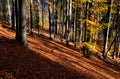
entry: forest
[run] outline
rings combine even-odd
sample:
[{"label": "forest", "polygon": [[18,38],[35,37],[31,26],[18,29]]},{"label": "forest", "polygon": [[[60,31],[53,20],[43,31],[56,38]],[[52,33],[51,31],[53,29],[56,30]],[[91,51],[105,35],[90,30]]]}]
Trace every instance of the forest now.
[{"label": "forest", "polygon": [[100,78],[107,79],[119,79],[120,77],[120,0],[0,0],[0,79],[102,79]]}]

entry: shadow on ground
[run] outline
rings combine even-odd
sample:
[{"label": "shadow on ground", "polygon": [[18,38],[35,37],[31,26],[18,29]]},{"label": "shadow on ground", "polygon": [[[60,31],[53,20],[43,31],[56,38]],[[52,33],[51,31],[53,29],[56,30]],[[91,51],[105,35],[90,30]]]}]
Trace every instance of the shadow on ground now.
[{"label": "shadow on ground", "polygon": [[[37,53],[36,52],[24,47],[24,46],[20,44],[14,40],[10,39],[0,36],[0,70],[3,71],[10,73],[17,79],[90,79],[94,77],[85,74],[81,74],[76,71],[72,69],[70,69],[60,65],[59,63],[54,62],[43,56]],[[1,73],[0,75],[1,77]],[[4,77],[3,75],[2,77]]]}]

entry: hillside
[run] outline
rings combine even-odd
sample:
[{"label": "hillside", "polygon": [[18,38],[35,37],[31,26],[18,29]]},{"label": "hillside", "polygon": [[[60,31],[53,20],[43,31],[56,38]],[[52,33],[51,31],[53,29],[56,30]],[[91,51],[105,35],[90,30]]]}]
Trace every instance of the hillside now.
[{"label": "hillside", "polygon": [[106,63],[103,61],[94,56],[89,59],[85,57],[84,56],[81,51],[76,51],[72,46],[68,47],[66,47],[64,43],[60,43],[59,41],[53,41],[49,40],[49,34],[46,32],[42,31],[41,33],[42,33],[41,37],[33,36],[27,35],[27,38],[30,48],[26,48],[26,46],[24,46],[15,41],[15,32],[7,28],[4,28],[0,26],[0,79],[14,79],[12,78],[21,79],[119,79],[120,77],[120,72],[119,68],[116,67]]}]

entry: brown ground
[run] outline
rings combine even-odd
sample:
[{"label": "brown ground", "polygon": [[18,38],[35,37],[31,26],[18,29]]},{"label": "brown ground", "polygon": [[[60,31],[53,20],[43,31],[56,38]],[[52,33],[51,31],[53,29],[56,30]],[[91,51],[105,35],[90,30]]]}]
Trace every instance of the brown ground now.
[{"label": "brown ground", "polygon": [[[42,31],[42,36],[38,38],[39,37],[34,36],[34,37],[28,35],[28,41],[30,48],[31,49],[26,48],[22,45],[18,43],[18,42],[14,40],[15,33],[7,28],[0,27],[0,79],[8,79],[12,78],[21,79],[119,79],[120,77],[120,70],[116,67],[106,63],[94,56],[93,56],[89,59],[84,57],[82,53],[75,50],[72,46],[66,47],[64,43],[60,43],[59,40],[53,41],[49,40],[49,34],[45,32]],[[8,73],[8,75],[5,74]]]}]

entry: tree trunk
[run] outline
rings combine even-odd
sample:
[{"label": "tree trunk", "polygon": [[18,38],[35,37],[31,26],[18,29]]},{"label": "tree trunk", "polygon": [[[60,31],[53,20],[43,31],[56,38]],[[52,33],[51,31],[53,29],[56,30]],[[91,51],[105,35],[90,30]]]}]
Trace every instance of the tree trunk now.
[{"label": "tree trunk", "polygon": [[70,37],[71,26],[72,16],[72,0],[67,0],[67,5],[66,3],[67,9],[67,19],[66,32],[66,45],[69,45]]},{"label": "tree trunk", "polygon": [[7,21],[7,1],[6,0],[2,0],[2,13],[3,11],[2,16],[2,22]]},{"label": "tree trunk", "polygon": [[20,26],[19,24],[20,30],[19,34],[20,32],[20,43],[25,44],[23,45],[27,44],[26,33],[26,5],[25,0],[19,0],[19,18]]},{"label": "tree trunk", "polygon": [[[89,14],[89,2],[86,2],[86,7],[85,18],[86,20],[84,30],[84,42],[88,42],[88,36],[87,32],[88,22],[87,22]],[[83,47],[83,52],[85,56],[89,57],[89,54],[88,56],[89,52],[88,49],[85,47]]]},{"label": "tree trunk", "polygon": [[53,40],[55,39],[55,0],[51,3],[53,3],[53,6],[50,5],[49,8],[49,27],[50,35],[50,39]]},{"label": "tree trunk", "polygon": [[32,17],[33,15],[32,12],[33,14],[32,10],[33,6],[32,8],[32,0],[30,2],[30,34],[33,35],[34,35],[33,30],[33,18]]},{"label": "tree trunk", "polygon": [[76,14],[75,18],[76,16],[75,23],[75,27],[76,25],[75,32],[75,47],[77,47],[77,43],[80,41],[78,41],[79,33],[79,29],[78,25],[79,27],[78,22],[79,15],[78,12],[78,7],[79,1],[77,0],[77,3],[76,12],[75,16]]},{"label": "tree trunk", "polygon": [[8,12],[8,16],[9,20],[8,18],[10,26],[12,26],[11,15],[12,10],[11,12],[11,10],[10,1],[8,0],[7,1]]},{"label": "tree trunk", "polygon": [[[120,1],[119,1],[117,9],[117,28],[119,29],[117,29],[119,34],[120,30]],[[119,36],[117,40],[118,44],[118,48],[117,57],[120,57],[120,39]]]},{"label": "tree trunk", "polygon": [[12,19],[12,29],[15,30],[15,0],[12,0],[12,17],[11,15]]},{"label": "tree trunk", "polygon": [[[105,30],[105,35],[103,36],[106,36],[104,40],[104,43],[103,54],[104,59],[107,55],[107,52],[106,54],[108,47],[108,42],[109,36],[110,28],[109,24],[108,25],[108,26]],[[113,0],[109,0],[108,10],[107,14],[107,18],[106,22],[110,24],[111,18],[111,9],[113,4]],[[106,34],[106,32],[107,32],[107,33]]]},{"label": "tree trunk", "polygon": [[[87,42],[88,41],[87,37],[88,38],[87,34],[87,30],[88,22],[86,20],[84,30],[84,42]],[[89,2],[86,2],[86,10],[85,15],[85,19],[88,20],[88,16],[89,10],[88,12],[89,8]]]},{"label": "tree trunk", "polygon": [[55,38],[55,8],[56,10],[55,5],[55,1],[57,0],[53,0],[53,4],[51,17],[51,40],[54,40]]},{"label": "tree trunk", "polygon": [[[38,13],[37,11],[38,18],[37,16],[38,20],[38,23],[37,21],[38,27],[38,37],[40,37],[40,24],[39,26],[40,18],[40,12],[39,14],[40,10],[40,7],[38,5]],[[40,4],[39,0],[38,1],[39,5]]]},{"label": "tree trunk", "polygon": [[61,14],[60,18],[61,16],[60,21],[61,21],[60,32],[60,39],[62,42],[62,39],[64,35],[63,36],[63,32],[64,28],[63,30],[64,24],[64,10],[63,9],[64,5],[64,1],[62,0],[61,1],[61,11],[60,16]]},{"label": "tree trunk", "polygon": [[[80,8],[80,26],[78,27],[80,27],[79,31],[79,35],[78,39],[80,43],[83,41],[82,35],[83,31],[83,29],[82,31],[83,27],[82,20],[83,20],[82,16],[83,12],[82,8]],[[81,4],[82,6],[82,1]]]},{"label": "tree trunk", "polygon": [[42,30],[44,27],[44,8],[42,4]]},{"label": "tree trunk", "polygon": [[19,36],[20,38],[19,31],[19,6],[18,2],[19,4],[18,0],[15,0],[15,8],[16,12],[15,10],[16,18],[16,40],[19,41],[20,41],[20,39]]}]

